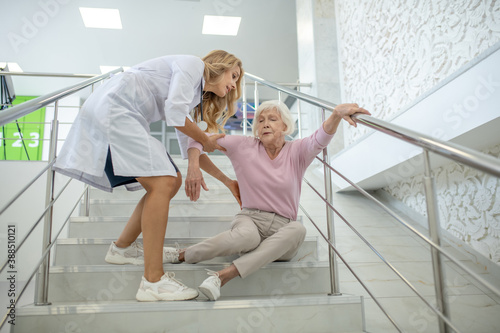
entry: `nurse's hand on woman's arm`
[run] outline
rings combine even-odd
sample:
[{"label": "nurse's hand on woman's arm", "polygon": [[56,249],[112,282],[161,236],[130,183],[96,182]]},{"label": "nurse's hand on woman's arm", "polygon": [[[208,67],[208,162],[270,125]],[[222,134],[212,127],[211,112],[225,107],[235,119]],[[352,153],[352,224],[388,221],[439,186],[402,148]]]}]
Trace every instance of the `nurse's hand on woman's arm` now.
[{"label": "nurse's hand on woman's arm", "polygon": [[226,151],[226,149],[221,146],[217,143],[217,139],[221,138],[225,136],[223,133],[219,134],[215,134],[209,137],[194,123],[192,122],[186,117],[185,124],[184,126],[175,126],[176,129],[190,137],[196,141],[200,142],[203,146],[204,151],[208,153],[215,150]]}]

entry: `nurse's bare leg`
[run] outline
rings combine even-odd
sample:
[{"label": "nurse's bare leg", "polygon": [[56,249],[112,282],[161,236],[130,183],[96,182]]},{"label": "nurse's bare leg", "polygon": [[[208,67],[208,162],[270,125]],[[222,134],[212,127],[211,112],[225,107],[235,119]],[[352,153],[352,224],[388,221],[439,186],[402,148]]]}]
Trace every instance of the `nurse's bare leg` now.
[{"label": "nurse's bare leg", "polygon": [[144,205],[142,211],[141,222],[143,237],[144,259],[144,277],[150,282],[158,282],[164,273],[163,266],[163,247],[168,217],[170,200],[175,196],[181,186],[182,180],[181,174],[178,172],[176,177],[169,176],[149,177],[141,177],[137,179],[147,192],[144,198]]},{"label": "nurse's bare leg", "polygon": [[115,243],[116,246],[120,248],[125,248],[131,245],[138,237],[142,231],[141,222],[141,218],[143,211],[144,203],[146,195],[144,195],[138,203],[121,234]]}]

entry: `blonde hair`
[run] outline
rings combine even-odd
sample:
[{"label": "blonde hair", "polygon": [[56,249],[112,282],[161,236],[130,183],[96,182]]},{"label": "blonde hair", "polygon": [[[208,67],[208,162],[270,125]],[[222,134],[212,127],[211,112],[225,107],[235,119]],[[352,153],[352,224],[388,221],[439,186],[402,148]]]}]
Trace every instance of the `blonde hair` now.
[{"label": "blonde hair", "polygon": [[[235,104],[241,95],[241,80],[244,74],[241,60],[234,56],[234,55],[222,50],[214,50],[209,53],[202,59],[205,64],[204,75],[205,82],[215,84],[222,80],[225,72],[237,66],[240,68],[240,75],[236,83],[236,89],[232,90],[224,97],[220,97],[212,92],[205,92],[203,95],[203,120],[208,124],[207,132],[224,132],[224,126],[228,119],[236,113]],[[200,112],[199,107],[195,108],[198,121]]]},{"label": "blonde hair", "polygon": [[258,107],[254,115],[254,119],[252,123],[252,132],[255,137],[258,137],[257,128],[258,118],[261,113],[266,110],[271,110],[275,109],[280,115],[282,120],[286,126],[286,130],[282,133],[285,135],[291,135],[295,130],[295,124],[290,111],[288,107],[283,102],[276,100],[271,100],[262,103]]}]

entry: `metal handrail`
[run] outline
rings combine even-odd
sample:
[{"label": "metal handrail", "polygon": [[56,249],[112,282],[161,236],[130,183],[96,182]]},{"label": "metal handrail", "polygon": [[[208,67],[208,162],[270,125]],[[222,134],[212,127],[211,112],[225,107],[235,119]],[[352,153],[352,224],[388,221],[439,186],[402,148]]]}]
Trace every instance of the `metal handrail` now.
[{"label": "metal handrail", "polygon": [[[449,319],[449,308],[444,296],[444,272],[441,262],[440,254],[448,256],[442,249],[440,245],[440,236],[435,188],[430,165],[429,150],[450,159],[464,164],[473,168],[481,170],[500,178],[500,161],[490,156],[456,144],[439,140],[423,134],[362,114],[352,115],[353,120],[371,128],[423,148],[425,167],[424,181],[428,214],[430,240],[417,234],[431,245],[431,250],[436,294],[437,308],[431,307],[434,312],[438,311],[439,332],[448,332],[449,328],[456,330]],[[334,111],[335,104],[283,87],[246,72],[245,76],[255,81],[268,86],[278,91],[280,101],[282,92],[286,93],[291,96],[323,109],[323,116],[325,110]],[[326,187],[326,199],[322,197],[327,205],[327,226],[333,225],[333,218],[328,213],[335,210],[331,203],[331,195]],[[469,273],[478,281],[498,295],[498,289],[474,274],[462,264],[458,266]],[[338,254],[335,249],[334,236],[329,229],[329,242],[330,274],[332,280],[334,266],[332,266],[332,248]],[[325,159],[325,153],[323,159],[317,158],[325,164],[325,187],[327,182],[331,185],[331,169],[341,175],[329,165],[329,159]],[[338,214],[348,226],[350,224]],[[397,325],[388,317],[398,330]],[[378,255],[377,251],[370,246],[373,251]],[[360,233],[355,233],[359,236],[363,239]],[[405,223],[399,218],[399,222]],[[405,279],[398,274],[399,278]],[[331,281],[333,287],[335,282]],[[354,187],[359,190],[359,186]]]},{"label": "metal handrail", "polygon": [[[80,201],[87,191],[87,187],[82,193],[71,210],[61,227],[56,235],[42,254],[41,258],[35,266],[35,268],[30,275],[29,279],[26,282],[24,286],[19,293],[17,293],[14,303],[16,305],[21,297],[22,297],[25,291],[38,270],[38,268],[46,258],[64,228],[71,217],[71,216],[78,205]],[[0,322],[0,330],[6,322],[8,315],[8,311]]]},{"label": "metal handrail", "polygon": [[[69,184],[73,179],[74,178],[70,178],[59,192],[59,193],[45,208],[45,209],[39,217],[31,227],[29,231],[26,233],[21,241],[16,247],[16,254],[22,247],[26,241],[45,216],[49,210],[53,207],[56,201],[57,201]],[[2,265],[0,268],[0,273],[6,268],[9,261],[8,258]]]},{"label": "metal handrail", "polygon": [[98,74],[76,74],[64,73],[32,72],[7,72],[1,71],[0,75],[21,76],[25,76],[46,77],[55,77],[76,78],[92,78],[97,77]]},{"label": "metal handrail", "polygon": [[500,160],[488,155],[466,147],[451,142],[440,140],[424,134],[390,123],[362,114],[356,114],[352,116],[355,121],[374,129],[430,151],[445,157],[488,173],[495,176],[500,177]]},{"label": "metal handrail", "polygon": [[[1,71],[0,75],[21,76],[49,77],[54,77],[77,78],[92,78],[97,76],[99,74],[75,74],[65,73],[31,72],[5,72]],[[277,85],[287,87],[285,86],[296,87],[310,87],[313,85],[310,83],[293,83],[279,82],[281,83],[276,83]],[[265,85],[267,84],[259,83],[259,85]],[[245,84],[250,85],[250,82]]]},{"label": "metal handrail", "polygon": [[[418,146],[443,156],[489,173],[500,178],[500,160],[494,158],[489,155],[485,154],[457,144],[433,138],[424,134],[413,131],[395,124],[391,123],[363,114],[356,114],[352,116],[355,121],[369,127]],[[336,104],[293,90],[286,88],[249,73],[245,73],[245,76],[253,80],[275,89],[286,93],[291,96],[321,108],[331,111],[336,107]]]},{"label": "metal handrail", "polygon": [[290,89],[268,81],[255,75],[249,73],[245,73],[244,76],[254,81],[262,84],[272,88],[279,91],[283,92],[291,96],[307,102],[313,105],[332,111],[336,106],[336,104],[314,97],[295,90]]},{"label": "metal handrail", "polygon": [[6,204],[0,210],[0,215],[1,215],[19,198],[26,190],[52,166],[55,162],[56,161],[52,161],[38,174],[22,189]]},{"label": "metal handrail", "polygon": [[[386,309],[380,303],[378,299],[355,272],[339,252],[337,249],[324,234],[318,226],[304,208],[299,203],[299,207],[310,221],[318,231],[323,238],[328,244],[330,249],[332,249],[337,255],[344,263],[349,270],[362,286],[371,297],[391,323],[394,325],[399,332],[403,332],[402,331],[397,324],[394,319],[390,316]],[[326,199],[320,195],[320,196],[326,203]],[[308,184],[313,190],[315,190],[312,185]]]},{"label": "metal handrail", "polygon": [[[46,305],[51,304],[47,301],[48,295],[48,281],[50,261],[49,251],[53,244],[51,239],[53,211],[53,205],[70,182],[68,182],[58,195],[54,198],[54,181],[55,173],[52,167],[56,157],[58,129],[59,125],[57,118],[59,100],[87,87],[92,86],[92,92],[95,83],[107,78],[113,74],[123,71],[122,67],[105,74],[89,79],[72,86],[64,88],[29,101],[3,111],[0,115],[0,125],[4,125],[50,104],[54,102],[54,117],[51,123],[51,127],[49,157],[49,166],[43,170],[47,172],[46,201],[46,208],[44,212],[23,240],[17,251],[27,238],[36,225],[45,217],[43,228],[43,232],[42,247],[45,253],[35,270],[39,272],[35,294],[35,305]],[[14,199],[10,201],[5,209],[2,209],[2,213],[27,190],[29,186],[24,188]],[[39,179],[40,175],[35,178]],[[89,188],[86,188],[87,193]]]},{"label": "metal handrail", "polygon": [[[423,301],[428,307],[458,333],[460,332],[451,322],[448,318],[447,318],[428,301],[424,297],[380,252],[364,237],[361,234],[357,229],[352,226],[342,214],[336,209],[316,190],[312,184],[311,184],[304,178],[304,182],[311,187],[311,188],[344,222],[382,261]],[[329,245],[337,254],[353,274],[363,287],[370,295],[387,317],[400,332],[401,331],[393,319],[387,314],[385,310],[376,298],[352,270],[349,265],[339,254],[334,245],[324,235],[303,208],[301,207],[303,211]]]},{"label": "metal handrail", "polygon": [[[0,126],[7,124],[30,113],[46,106],[58,100],[94,84],[99,81],[108,77],[113,74],[124,71],[121,67],[114,70],[96,77],[94,77],[69,87],[63,88],[54,92],[47,94],[7,109],[0,113]],[[0,76],[4,74],[4,72],[0,72]]]},{"label": "metal handrail", "polygon": [[[435,243],[413,227],[400,216],[366,191],[350,180],[343,175],[337,170],[328,164],[326,164],[323,160],[316,156],[317,160],[324,164],[352,186],[359,192],[367,198],[376,204],[402,225],[424,241],[429,245],[437,250],[453,263],[478,281],[499,297],[500,297],[500,290],[484,279],[477,274],[468,269],[466,266],[456,259],[439,245],[435,244]],[[308,185],[312,187],[309,183]]]}]

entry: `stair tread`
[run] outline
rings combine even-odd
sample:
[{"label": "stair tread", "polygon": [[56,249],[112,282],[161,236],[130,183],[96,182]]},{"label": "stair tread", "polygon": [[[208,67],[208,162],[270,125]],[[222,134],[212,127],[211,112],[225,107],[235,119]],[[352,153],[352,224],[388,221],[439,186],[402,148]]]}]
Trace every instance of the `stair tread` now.
[{"label": "stair tread", "polygon": [[[57,245],[109,245],[111,242],[116,240],[116,238],[66,238],[62,239],[58,239],[56,242]],[[195,244],[210,238],[208,237],[177,237],[175,238],[166,238],[164,243],[169,244],[182,243]],[[304,242],[313,242],[318,240],[318,236],[306,236]],[[142,236],[137,239],[142,241]]]},{"label": "stair tread", "polygon": [[[83,314],[89,312],[95,313],[132,312],[143,312],[168,311],[224,309],[264,307],[268,305],[277,306],[276,301],[267,296],[223,296],[214,303],[203,298],[188,301],[162,302],[140,302],[133,300],[99,301],[75,302],[55,302],[50,305],[44,306],[36,306],[33,304],[29,304],[16,309],[16,314],[22,316],[35,315],[68,314],[72,314],[76,312]],[[330,296],[326,294],[305,294],[301,295],[279,295],[279,306],[318,306],[332,304],[350,304],[363,302],[360,296],[346,294],[335,296]]]},{"label": "stair tread", "polygon": [[[202,217],[196,216],[169,216],[169,222],[205,222],[203,221],[212,222],[228,222],[234,220],[234,215],[222,215],[218,216],[206,216]],[[72,217],[70,219],[70,223],[79,223],[112,222],[126,222],[131,216],[90,216],[86,217],[82,216]]]},{"label": "stair tread", "polygon": [[[220,200],[212,199],[205,199],[201,198],[195,202],[193,202],[188,198],[173,198],[170,202],[171,205],[180,204],[194,204],[192,205],[201,204],[208,204],[212,205],[221,204],[233,204],[231,203],[237,204],[236,199],[218,199]],[[134,199],[90,199],[90,205],[101,204],[106,204],[110,205],[114,204],[117,205],[121,204],[122,205],[137,204],[138,200]]]},{"label": "stair tread", "polygon": [[[105,265],[76,265],[54,266],[50,266],[50,274],[69,273],[99,273],[122,272],[126,271],[131,272],[144,272],[144,266],[140,265],[119,265],[107,264]],[[217,267],[222,267],[230,264],[230,262],[225,263],[207,263],[187,264],[183,263],[179,264],[164,264],[168,271],[173,271],[173,272],[181,270],[192,271],[202,271],[205,269],[216,270]],[[298,260],[300,261],[272,262],[260,269],[279,268],[284,268],[288,269],[299,268],[303,268],[305,262]],[[307,266],[317,268],[328,267],[328,261],[307,261]]]}]

